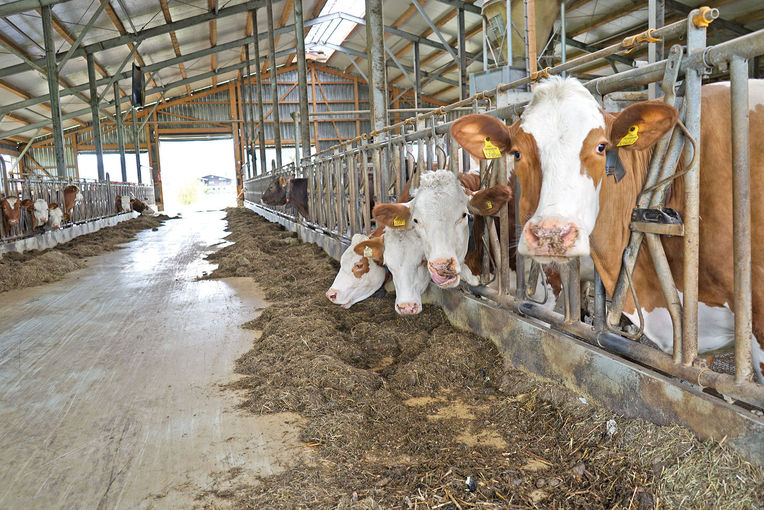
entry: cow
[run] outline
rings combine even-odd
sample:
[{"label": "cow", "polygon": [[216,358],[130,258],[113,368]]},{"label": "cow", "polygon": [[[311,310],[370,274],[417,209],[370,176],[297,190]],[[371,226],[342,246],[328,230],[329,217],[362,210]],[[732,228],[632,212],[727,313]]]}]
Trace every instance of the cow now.
[{"label": "cow", "polygon": [[51,203],[49,206],[49,216],[47,224],[48,229],[59,229],[63,220],[64,213],[57,203]]},{"label": "cow", "polygon": [[32,200],[30,199],[26,199],[22,201],[22,207],[26,209],[31,215],[33,228],[42,228],[47,223],[49,216],[49,205],[45,200],[41,199]]},{"label": "cow", "polygon": [[[517,250],[542,262],[565,260],[590,253],[608,294],[613,293],[621,269],[622,253],[629,240],[630,214],[643,187],[654,144],[675,124],[678,115],[675,109],[658,100],[633,104],[617,114],[604,113],[592,95],[576,79],[553,77],[538,85],[521,119],[510,127],[486,116],[463,120],[462,146],[479,158],[485,137],[514,159],[514,171],[523,189],[520,207],[524,226]],[[730,90],[728,82],[702,86],[700,169],[700,211],[698,353],[709,353],[725,348],[734,340],[734,264],[729,254],[733,241],[732,198]],[[674,349],[671,322],[658,279],[648,254],[642,249],[631,277],[644,319],[645,334],[667,353]],[[751,169],[764,169],[764,80],[749,80]],[[764,288],[753,284],[753,362],[757,380],[764,384]],[[681,297],[683,289],[683,239],[663,237],[662,242]],[[754,282],[760,282],[764,273],[764,236],[752,236],[752,269]],[[678,177],[672,184],[665,205],[684,214],[684,178]],[[626,174],[620,182],[605,173],[605,151],[617,150]],[[752,201],[752,233],[764,229],[764,203]],[[757,197],[764,191],[764,173],[752,170],[750,194]],[[636,322],[638,313],[630,294],[624,304],[624,313]]]},{"label": "cow", "polygon": [[83,196],[79,188],[74,185],[68,185],[63,189],[64,203],[64,220],[71,221],[71,214],[75,206],[83,202]]},{"label": "cow", "polygon": [[261,197],[261,202],[271,206],[292,205],[298,213],[307,218],[309,214],[308,209],[307,178],[295,178],[291,176],[287,179],[282,176],[273,178],[264,192]]},{"label": "cow", "polygon": [[0,201],[0,209],[2,211],[4,230],[5,234],[9,235],[12,229],[18,229],[20,224],[21,208],[21,201],[19,196],[5,196]]},{"label": "cow", "polygon": [[[383,248],[381,237],[373,237],[360,234],[356,234],[352,237],[350,245],[341,256],[340,269],[329,289],[325,294],[330,301],[341,306],[346,309],[351,307],[352,305],[369,297],[379,290],[385,282],[386,276],[386,270],[383,265],[383,260],[382,256]],[[364,250],[359,254],[354,250],[359,244],[368,241],[373,241],[366,244]]]},{"label": "cow", "polygon": [[456,287],[462,278],[469,284],[476,285],[479,280],[469,271],[462,271],[468,248],[469,229],[467,217],[469,212],[480,215],[495,215],[507,202],[511,197],[511,189],[505,185],[499,185],[473,193],[462,186],[456,174],[447,170],[438,170],[424,173],[420,178],[420,185],[410,202],[394,204],[380,204],[374,207],[373,214],[377,222],[389,229],[398,230],[414,229],[419,235],[422,241],[431,278],[435,284],[443,288]]}]

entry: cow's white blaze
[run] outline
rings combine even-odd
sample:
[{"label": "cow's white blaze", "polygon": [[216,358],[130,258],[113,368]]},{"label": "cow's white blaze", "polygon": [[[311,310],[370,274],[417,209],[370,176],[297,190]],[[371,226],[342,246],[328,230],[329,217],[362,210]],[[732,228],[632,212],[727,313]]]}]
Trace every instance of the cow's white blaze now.
[{"label": "cow's white blaze", "polygon": [[411,209],[410,218],[414,229],[420,236],[428,263],[446,260],[453,260],[453,277],[446,278],[430,270],[433,281],[444,288],[453,287],[459,284],[460,277],[468,276],[469,270],[462,271],[463,262],[468,249],[469,231],[467,216],[468,212],[468,198],[462,186],[454,173],[447,170],[440,170],[425,173],[421,176],[420,183],[413,200],[408,204]]},{"label": "cow's white blaze", "polygon": [[19,199],[16,197],[6,197],[6,200],[11,208],[11,209],[15,208],[16,204],[16,203]]},{"label": "cow's white blaze", "polygon": [[385,268],[370,260],[368,261],[369,271],[357,278],[353,272],[354,266],[364,258],[354,252],[354,248],[360,243],[370,238],[361,234],[355,234],[351,240],[351,244],[341,257],[340,263],[341,267],[329,290],[336,292],[336,297],[332,302],[346,308],[371,296],[384,284],[386,272]]},{"label": "cow's white blaze", "polygon": [[121,207],[123,212],[130,212],[131,210],[130,197],[128,196],[122,196],[120,197]]},{"label": "cow's white blaze", "polygon": [[416,305],[416,314],[422,311],[421,295],[428,287],[430,280],[430,273],[422,263],[425,256],[423,245],[417,233],[412,230],[404,230],[398,231],[390,229],[386,229],[384,237],[384,263],[392,275],[396,294],[396,311],[400,312],[405,305]]},{"label": "cow's white blaze", "polygon": [[[580,154],[584,140],[593,129],[600,128],[605,129],[605,122],[598,103],[577,79],[553,77],[540,84],[534,91],[533,98],[522,116],[521,129],[534,136],[538,149],[542,172],[542,182],[538,207],[530,222],[538,223],[543,220],[575,224],[579,231],[575,244],[567,251],[566,256],[589,255],[589,235],[594,227],[599,208],[599,189],[592,179],[582,168]],[[518,248],[521,254],[532,255],[524,235],[520,238]]]}]

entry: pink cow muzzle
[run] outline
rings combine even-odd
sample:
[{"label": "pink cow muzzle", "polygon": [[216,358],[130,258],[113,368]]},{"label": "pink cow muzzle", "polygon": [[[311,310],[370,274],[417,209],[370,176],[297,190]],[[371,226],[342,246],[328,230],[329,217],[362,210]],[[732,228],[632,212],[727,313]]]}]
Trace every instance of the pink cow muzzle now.
[{"label": "pink cow muzzle", "polygon": [[574,223],[547,219],[542,219],[541,221],[535,222],[529,221],[524,228],[523,235],[529,251],[533,256],[556,257],[564,257],[569,256],[568,251],[575,245],[579,235],[578,227]]}]

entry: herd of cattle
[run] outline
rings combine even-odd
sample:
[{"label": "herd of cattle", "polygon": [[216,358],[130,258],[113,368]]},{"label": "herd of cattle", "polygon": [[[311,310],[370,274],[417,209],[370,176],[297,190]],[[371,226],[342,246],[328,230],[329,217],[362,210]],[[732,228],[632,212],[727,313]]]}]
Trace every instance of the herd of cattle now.
[{"label": "herd of cattle", "polygon": [[[510,228],[510,248],[545,265],[551,292],[560,293],[559,277],[555,285],[555,265],[577,257],[592,262],[611,296],[621,271],[622,255],[630,236],[630,215],[642,190],[655,143],[677,123],[678,111],[660,100],[643,101],[614,114],[605,112],[590,93],[577,79],[553,77],[539,84],[521,118],[510,126],[484,113],[465,116],[452,123],[451,136],[476,159],[506,158],[522,189],[517,205],[522,232],[516,237]],[[395,288],[397,313],[409,315],[421,311],[421,295],[431,282],[445,289],[461,283],[478,284],[481,241],[470,250],[468,216],[494,215],[509,202],[510,222],[514,222],[512,193],[506,183],[481,190],[478,176],[439,170],[421,174],[419,187],[398,203],[376,204],[372,212],[379,228],[367,235],[356,234],[341,259],[341,267],[326,297],[344,309],[374,294],[391,274]],[[703,86],[700,158],[700,221],[698,349],[702,355],[730,349],[734,338],[734,296],[730,90],[728,82]],[[672,323],[658,278],[647,250],[641,250],[631,279],[641,311],[628,295],[623,314],[637,325],[641,314],[645,334],[667,353],[673,351]],[[752,204],[753,345],[753,367],[758,381],[764,384],[764,235],[764,202],[755,199]],[[764,80],[749,80],[751,197],[764,195]],[[263,196],[263,202],[275,206],[290,201],[303,215],[307,215],[307,190],[305,180],[276,178]],[[663,236],[663,247],[682,298],[683,239]],[[685,214],[685,182],[680,176],[672,182],[663,205]],[[606,155],[615,150],[625,173],[618,179],[606,172]]]},{"label": "herd of cattle", "polygon": [[[22,214],[27,214],[33,230],[53,230],[61,228],[62,222],[72,221],[72,215],[75,207],[83,202],[83,195],[80,189],[75,185],[69,185],[63,188],[63,206],[55,202],[49,203],[42,198],[34,199],[21,199],[21,195],[0,197],[0,212],[2,216],[5,237],[21,233],[22,223]],[[135,211],[142,214],[155,214],[150,206],[134,197],[116,195],[116,209],[118,213],[123,212]]]}]

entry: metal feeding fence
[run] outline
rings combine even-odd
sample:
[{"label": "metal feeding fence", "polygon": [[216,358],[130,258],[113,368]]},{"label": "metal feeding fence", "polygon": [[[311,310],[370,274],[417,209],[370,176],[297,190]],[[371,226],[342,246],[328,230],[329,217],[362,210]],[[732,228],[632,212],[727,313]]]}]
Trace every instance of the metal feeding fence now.
[{"label": "metal feeding fence", "polygon": [[[584,83],[586,88],[601,100],[605,94],[659,82],[663,92],[662,100],[678,109],[682,123],[664,136],[655,147],[644,187],[634,208],[659,210],[682,157],[686,203],[683,221],[684,262],[683,295],[681,302],[659,237],[669,230],[633,228],[614,295],[608,299],[600,278],[596,277],[590,324],[582,321],[578,259],[561,268],[565,313],[555,313],[528,299],[541,272],[533,261],[517,254],[515,284],[510,286],[508,208],[499,212],[499,229],[488,219],[483,244],[494,247],[498,289],[483,285],[469,289],[504,308],[540,320],[551,327],[636,362],[755,407],[764,409],[764,386],[751,381],[752,305],[748,116],[748,60],[764,53],[764,29],[714,46],[706,46],[706,26],[718,17],[718,9],[702,8],[693,10],[686,19],[634,36],[600,50],[424,114],[344,142],[306,158],[296,167],[290,165],[246,181],[245,199],[255,203],[274,176],[294,175],[308,178],[310,216],[305,225],[346,243],[353,234],[372,231],[372,196],[376,203],[394,201],[411,173],[415,186],[421,173],[434,167],[465,172],[468,164],[448,130],[461,109],[489,114],[509,123],[516,121],[529,100],[519,92],[543,77],[573,71],[583,65],[638,46],[684,36],[685,46],[673,45],[665,60]],[[700,145],[701,79],[714,67],[729,67],[731,90],[733,177],[735,300],[735,374],[720,373],[698,363],[697,339],[699,215],[699,158],[693,157]],[[673,323],[674,351],[670,355],[639,341],[618,327],[630,286],[629,282],[640,248],[649,250]],[[481,181],[487,186],[508,181],[508,169],[505,157],[480,164]],[[522,193],[514,179],[515,198]],[[484,255],[484,274],[490,265]]]},{"label": "metal feeding fence", "polygon": [[[2,197],[18,197],[22,200],[27,199],[35,200],[42,199],[48,204],[55,203],[64,208],[64,188],[70,185],[76,186],[83,195],[82,200],[73,207],[70,218],[63,227],[118,215],[116,200],[117,195],[134,197],[148,204],[154,205],[154,191],[151,185],[114,182],[33,177],[26,178],[13,177],[3,179]],[[19,227],[10,232],[4,232],[4,224],[0,221],[0,242],[8,242],[35,235],[31,214],[23,210]],[[1,172],[5,175],[4,169],[0,168]]]}]

